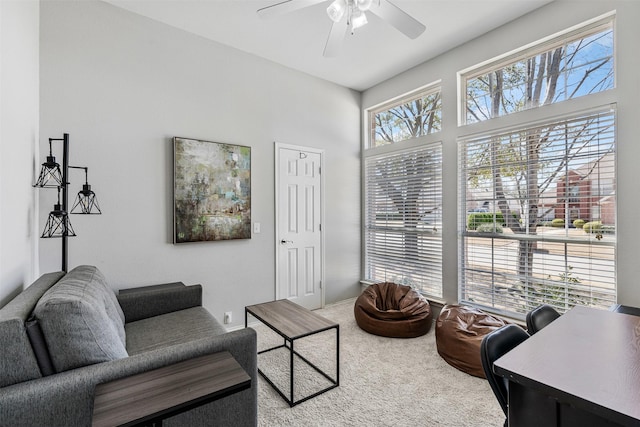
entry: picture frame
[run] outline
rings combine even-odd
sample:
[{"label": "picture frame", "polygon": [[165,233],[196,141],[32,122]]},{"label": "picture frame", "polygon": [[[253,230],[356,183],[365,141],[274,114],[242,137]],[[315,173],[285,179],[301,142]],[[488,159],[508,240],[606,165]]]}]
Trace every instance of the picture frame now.
[{"label": "picture frame", "polygon": [[179,137],[173,137],[174,161],[174,187],[173,191],[174,207],[174,244],[182,243],[241,239],[251,239],[251,147],[239,145]]}]

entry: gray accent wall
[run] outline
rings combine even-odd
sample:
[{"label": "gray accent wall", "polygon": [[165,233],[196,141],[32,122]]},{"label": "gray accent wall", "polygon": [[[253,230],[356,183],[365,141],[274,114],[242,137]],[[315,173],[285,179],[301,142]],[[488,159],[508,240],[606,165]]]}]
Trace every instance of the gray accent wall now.
[{"label": "gray accent wall", "polygon": [[[360,289],[360,93],[341,87],[104,3],[93,1],[47,2],[41,3],[40,100],[41,151],[45,149],[46,139],[70,133],[70,165],[89,166],[89,182],[98,196],[103,215],[70,216],[77,236],[69,239],[69,269],[80,264],[96,265],[114,288],[178,281],[203,284],[203,305],[221,320],[225,311],[233,312],[233,326],[243,325],[245,306],[275,299],[274,142],[314,147],[325,150],[325,281],[326,304],[357,295]],[[261,222],[261,232],[250,239],[172,245],[173,161],[172,137],[176,136],[250,146],[252,150],[252,222]],[[45,272],[60,269],[60,239],[40,240],[40,271]],[[55,192],[40,191],[40,218],[42,224],[55,200]],[[70,204],[83,181],[83,171],[71,171]]]},{"label": "gray accent wall", "polygon": [[[456,302],[458,297],[457,166],[457,138],[465,133],[478,132],[481,125],[464,129],[457,127],[457,72],[607,13],[616,10],[617,88],[604,95],[608,103],[617,103],[617,198],[618,202],[617,223],[617,279],[619,303],[640,307],[640,263],[637,258],[640,253],[640,228],[637,224],[640,202],[637,176],[640,147],[638,136],[640,132],[640,99],[638,42],[640,38],[640,2],[628,0],[557,0],[526,15],[363,92],[362,97],[363,111],[389,99],[430,83],[441,80],[443,105],[441,138],[443,142],[443,274],[444,298],[446,302]],[[575,106],[586,105],[585,99],[578,99],[550,106],[560,117],[569,103]]]}]

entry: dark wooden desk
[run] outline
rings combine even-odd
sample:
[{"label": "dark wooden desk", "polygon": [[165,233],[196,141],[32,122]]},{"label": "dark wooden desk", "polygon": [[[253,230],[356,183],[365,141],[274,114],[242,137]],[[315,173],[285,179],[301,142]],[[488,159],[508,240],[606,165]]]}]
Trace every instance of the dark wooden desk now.
[{"label": "dark wooden desk", "polygon": [[161,425],[163,419],[232,394],[250,388],[251,378],[228,351],[224,351],[183,361],[178,363],[128,377],[97,385],[95,394],[92,427],[130,426],[150,424]]},{"label": "dark wooden desk", "polygon": [[640,426],[640,317],[583,307],[575,307],[495,362],[494,371],[509,380],[509,426],[515,426]]},{"label": "dark wooden desk", "polygon": [[640,308],[638,307],[628,306],[619,304],[615,304],[610,307],[609,306],[609,311],[637,316],[640,316]]}]

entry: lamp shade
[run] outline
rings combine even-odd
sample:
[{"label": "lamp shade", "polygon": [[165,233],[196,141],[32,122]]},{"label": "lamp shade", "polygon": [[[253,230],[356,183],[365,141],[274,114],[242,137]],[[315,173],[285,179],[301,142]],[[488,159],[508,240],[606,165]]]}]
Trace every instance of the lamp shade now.
[{"label": "lamp shade", "polygon": [[327,13],[329,17],[332,21],[336,23],[340,21],[346,12],[347,6],[346,0],[335,0],[327,9]]},{"label": "lamp shade", "polygon": [[44,187],[51,188],[60,187],[63,183],[63,179],[61,169],[54,156],[47,156],[47,161],[42,164],[39,176],[34,186],[44,188]]},{"label": "lamp shade", "polygon": [[70,237],[76,236],[68,217],[67,212],[63,210],[61,205],[59,203],[54,205],[54,210],[50,212],[42,234],[41,238]]},{"label": "lamp shade", "polygon": [[85,183],[82,190],[78,192],[73,206],[71,210],[71,214],[102,214],[95,194],[91,189],[91,185]]},{"label": "lamp shade", "polygon": [[358,9],[354,10],[354,11],[352,15],[352,29],[356,29],[361,27],[367,24],[368,22],[366,16],[366,15],[362,10]]},{"label": "lamp shade", "polygon": [[373,0],[357,0],[357,6],[360,10],[364,11],[369,10],[373,2]]}]

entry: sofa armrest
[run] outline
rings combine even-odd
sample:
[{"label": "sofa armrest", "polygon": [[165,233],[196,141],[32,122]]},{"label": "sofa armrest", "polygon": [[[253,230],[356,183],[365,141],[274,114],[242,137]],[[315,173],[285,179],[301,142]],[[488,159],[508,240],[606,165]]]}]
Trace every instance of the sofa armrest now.
[{"label": "sofa armrest", "polygon": [[125,322],[127,323],[159,315],[194,307],[202,305],[202,289],[201,285],[196,285],[186,286],[180,282],[167,284],[121,290],[118,294],[117,298],[125,316]]},{"label": "sofa armrest", "polygon": [[224,334],[151,351],[126,358],[84,367],[2,388],[0,388],[0,425],[46,425],[51,427],[82,426],[91,425],[95,388],[97,384],[114,380],[169,365],[192,358],[225,350],[230,352],[252,379],[251,388],[169,419],[162,423],[169,427],[173,425],[205,425],[215,419],[218,426],[255,426],[257,422],[257,358],[256,333],[251,327]]}]

